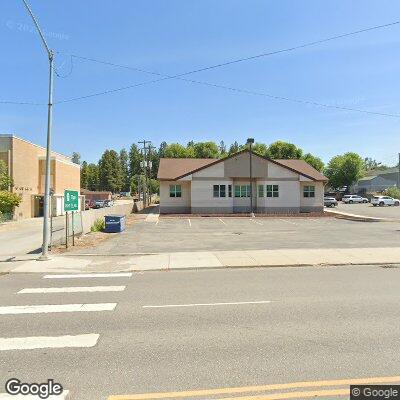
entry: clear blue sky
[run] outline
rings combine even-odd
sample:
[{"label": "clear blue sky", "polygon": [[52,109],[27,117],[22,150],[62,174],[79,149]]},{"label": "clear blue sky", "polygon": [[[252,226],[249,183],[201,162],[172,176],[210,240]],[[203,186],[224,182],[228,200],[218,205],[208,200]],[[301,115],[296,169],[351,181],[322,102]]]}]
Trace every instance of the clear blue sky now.
[{"label": "clear blue sky", "polygon": [[[400,2],[380,0],[306,0],[217,0],[57,0],[30,0],[31,6],[48,36],[50,47],[56,50],[170,74],[175,74],[214,64],[296,45],[368,27],[400,20]],[[330,157],[348,151],[355,151],[393,165],[400,150],[400,119],[327,109],[244,94],[173,80],[169,80],[108,95],[54,106],[54,150],[68,154],[78,150],[87,161],[96,161],[105,148],[120,149],[145,138],[157,145],[162,141],[186,143],[190,140],[223,140],[228,144],[234,141],[243,142],[251,135],[259,142],[270,143],[277,140],[290,141],[328,161]],[[283,96],[400,115],[400,24],[392,27],[337,40],[304,49],[249,61],[191,75],[195,79]],[[0,100],[47,102],[47,59],[21,0],[2,0],[0,4]],[[150,75],[74,59],[73,74],[55,81],[55,101],[153,79]],[[0,105],[0,133],[12,133],[42,145],[46,142],[46,106]],[[71,67],[70,57],[59,55],[56,61],[60,75],[68,75]]]}]

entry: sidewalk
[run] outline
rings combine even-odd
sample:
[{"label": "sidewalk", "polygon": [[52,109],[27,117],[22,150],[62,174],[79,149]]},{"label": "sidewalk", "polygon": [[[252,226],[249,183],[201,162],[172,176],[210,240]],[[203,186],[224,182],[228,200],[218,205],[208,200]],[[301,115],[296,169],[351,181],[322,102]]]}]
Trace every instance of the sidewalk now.
[{"label": "sidewalk", "polygon": [[400,247],[386,248],[351,248],[313,249],[290,249],[270,250],[182,252],[151,254],[120,254],[116,256],[94,255],[90,254],[84,255],[66,255],[54,256],[48,261],[37,261],[33,256],[27,256],[0,260],[0,272],[52,272],[63,273],[96,272],[143,271],[220,268],[251,267],[282,267],[305,266],[393,264],[400,264]]}]

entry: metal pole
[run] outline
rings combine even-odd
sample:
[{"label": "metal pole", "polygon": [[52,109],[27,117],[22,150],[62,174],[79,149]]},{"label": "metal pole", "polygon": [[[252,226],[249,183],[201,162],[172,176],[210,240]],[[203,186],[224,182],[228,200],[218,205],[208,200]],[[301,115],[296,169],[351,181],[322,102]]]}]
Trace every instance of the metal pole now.
[{"label": "metal pole", "polygon": [[75,246],[75,236],[74,221],[74,211],[72,211],[72,245]]},{"label": "metal pole", "polygon": [[49,63],[49,80],[48,103],[47,135],[46,153],[45,176],[44,210],[43,223],[43,233],[42,254],[38,260],[48,260],[49,232],[49,223],[50,183],[50,167],[51,145],[51,140],[52,118],[53,95],[54,55],[53,51],[49,48],[43,33],[42,32],[38,22],[35,17],[26,0],[22,0],[33,21],[48,55]]},{"label": "metal pole", "polygon": [[65,229],[66,235],[66,250],[68,247],[68,212],[64,213],[66,214],[66,225]]},{"label": "metal pole", "polygon": [[144,154],[144,160],[145,178],[145,184],[146,202],[145,206],[149,205],[148,204],[148,176],[147,153],[146,149],[145,147]]},{"label": "metal pole", "polygon": [[46,154],[45,175],[45,185],[44,202],[43,237],[42,254],[39,259],[42,260],[48,260],[49,233],[50,189],[51,181],[50,183],[51,175],[51,138],[52,122],[53,90],[53,80],[54,70],[53,65],[54,57],[52,51],[50,51],[49,60],[49,96],[48,111],[47,134]]},{"label": "metal pole", "polygon": [[397,186],[400,190],[400,154],[399,152],[399,157],[398,170],[397,185]]},{"label": "metal pole", "polygon": [[253,202],[252,185],[252,145],[250,142],[250,209],[251,215],[253,218]]},{"label": "metal pole", "polygon": [[50,199],[51,199],[50,218],[50,249],[52,248],[53,236],[53,216],[52,212],[53,200],[53,196],[51,196]]}]

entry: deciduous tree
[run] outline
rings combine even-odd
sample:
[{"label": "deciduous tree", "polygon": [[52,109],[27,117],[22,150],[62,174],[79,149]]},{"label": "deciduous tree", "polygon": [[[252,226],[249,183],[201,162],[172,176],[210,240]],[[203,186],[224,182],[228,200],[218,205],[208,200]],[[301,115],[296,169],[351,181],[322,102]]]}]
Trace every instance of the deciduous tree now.
[{"label": "deciduous tree", "polygon": [[72,162],[76,164],[80,164],[80,161],[81,157],[80,153],[77,152],[73,152],[72,155],[71,160],[72,158]]},{"label": "deciduous tree", "polygon": [[211,141],[207,141],[209,142],[199,142],[194,144],[193,146],[195,158],[218,158],[220,153],[217,144]]},{"label": "deciduous tree", "polygon": [[318,157],[314,156],[310,153],[306,153],[303,157],[303,158],[306,162],[312,166],[317,170],[321,172],[322,172],[324,168],[324,164],[322,160]]},{"label": "deciduous tree", "polygon": [[173,144],[168,144],[165,148],[164,153],[164,157],[169,158],[193,158],[194,156],[194,152],[193,147],[190,146],[189,148],[185,147],[182,145],[178,143],[171,143]]},{"label": "deciduous tree", "polygon": [[0,190],[9,190],[13,185],[13,181],[11,177],[9,176],[8,169],[6,163],[2,160],[0,160]]},{"label": "deciduous tree", "polygon": [[294,144],[282,141],[277,141],[273,143],[268,147],[268,156],[273,159],[300,159],[303,153],[302,150],[295,145]]},{"label": "deciduous tree", "polygon": [[325,170],[325,174],[329,179],[329,183],[332,188],[337,189],[344,187],[349,187],[364,175],[363,174],[364,161],[357,153],[349,152],[342,155],[338,155],[332,158],[329,162]]}]

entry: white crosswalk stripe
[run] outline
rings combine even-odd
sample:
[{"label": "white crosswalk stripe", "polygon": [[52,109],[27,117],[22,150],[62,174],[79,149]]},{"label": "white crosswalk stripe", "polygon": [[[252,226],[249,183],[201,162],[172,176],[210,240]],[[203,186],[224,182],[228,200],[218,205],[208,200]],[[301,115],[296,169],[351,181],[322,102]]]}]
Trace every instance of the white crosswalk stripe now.
[{"label": "white crosswalk stripe", "polygon": [[[32,332],[32,330],[28,330],[30,335],[25,337],[0,337],[0,351],[31,351],[35,349],[53,349],[55,350],[65,348],[87,348],[94,347],[98,341],[101,334],[88,331],[84,328],[84,332],[79,332],[76,334],[69,334],[67,327],[64,332],[57,332],[57,335],[51,336],[51,332],[46,331]],[[85,303],[49,304],[43,300],[43,304],[32,304],[22,305],[0,306],[0,318],[8,316],[19,315],[37,314],[62,313],[97,312],[114,311],[117,305],[117,302]],[[104,284],[101,286],[57,286],[48,285],[48,287],[30,287],[22,288],[16,294],[21,295],[34,294],[38,298],[42,298],[46,299],[48,295],[58,294],[75,294],[74,299],[81,294],[94,293],[93,296],[97,293],[112,292],[121,292],[126,289],[126,285],[111,285]],[[61,274],[47,274],[41,278],[50,280],[65,279],[73,279],[75,280],[91,278],[100,278],[105,279],[122,278],[129,279],[133,274],[129,272],[123,272],[119,273],[101,273]],[[19,399],[19,396],[11,396],[4,393],[0,393],[0,400],[11,399]],[[50,396],[49,399],[66,399],[69,391],[65,391],[61,396]],[[32,396],[23,396],[24,400],[35,399],[38,397]],[[17,334],[21,335],[21,331]]]},{"label": "white crosswalk stripe", "polygon": [[0,307],[0,315],[19,314],[51,313],[72,312],[83,312],[106,311],[111,311],[115,309],[117,303],[96,303],[92,304],[89,303],[85,304],[73,304],[51,305],[37,305],[15,306],[6,306]]},{"label": "white crosswalk stripe", "polygon": [[45,275],[44,274],[43,279],[68,279],[89,278],[110,278],[127,277],[131,277],[133,273],[86,273],[84,274],[57,274]]},{"label": "white crosswalk stripe", "polygon": [[125,290],[126,286],[86,286],[84,287],[65,287],[43,288],[26,288],[19,291],[18,294],[37,294],[58,293],[74,293],[97,292],[116,292]]},{"label": "white crosswalk stripe", "polygon": [[95,346],[99,338],[99,334],[82,334],[80,335],[50,336],[17,337],[9,338],[0,338],[0,351],[13,350],[41,349],[42,348],[56,348],[79,347],[91,347]]}]

